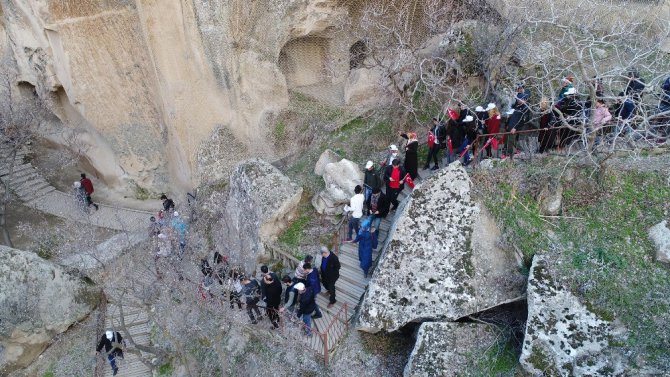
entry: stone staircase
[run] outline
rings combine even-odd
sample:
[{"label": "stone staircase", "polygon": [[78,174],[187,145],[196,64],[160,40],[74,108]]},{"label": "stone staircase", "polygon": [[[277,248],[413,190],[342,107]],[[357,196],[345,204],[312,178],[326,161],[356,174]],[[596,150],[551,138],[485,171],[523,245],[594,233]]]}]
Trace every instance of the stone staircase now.
[{"label": "stone staircase", "polygon": [[[11,148],[3,143],[0,147],[0,181],[9,183],[9,188],[24,205],[52,215],[83,223],[116,230],[127,231],[135,231],[139,229],[145,229],[148,223],[148,219],[152,214],[148,212],[100,204],[99,210],[88,213],[84,213],[77,204],[73,194],[59,191],[48,182],[30,162],[26,162],[29,151],[25,148],[18,150],[14,158],[11,158]],[[12,173],[10,176],[10,166],[13,162]]]},{"label": "stone staircase", "polygon": [[[18,150],[14,158],[11,158],[11,149],[5,144],[0,147],[0,179],[4,182],[9,180],[10,184],[9,189],[15,193],[22,202],[26,203],[35,201],[44,196],[56,190],[54,187],[49,184],[29,162],[25,162],[28,152],[24,149]],[[12,173],[10,177],[10,165],[12,165]]]},{"label": "stone staircase", "polygon": [[[123,306],[123,320],[128,331],[132,337],[136,344],[146,345],[150,345],[150,332],[151,330],[147,311],[141,308],[129,306]],[[151,369],[141,362],[138,356],[129,352],[124,352],[124,360],[117,360],[117,364],[119,369],[118,377],[148,377],[152,376]],[[108,303],[105,321],[105,328],[117,331],[121,326],[121,311],[119,307]],[[105,364],[103,377],[112,377],[112,370],[107,361]],[[123,331],[120,332],[127,338],[127,334]]]},{"label": "stone staircase", "polygon": [[[346,335],[348,324],[353,318],[369,283],[370,278],[373,273],[392,224],[398,212],[392,212],[381,223],[377,249],[373,250],[373,265],[367,280],[358,264],[358,244],[340,243],[338,256],[341,264],[340,277],[336,283],[336,297],[337,303],[331,308],[327,308],[328,303],[328,296],[324,294],[318,294],[317,302],[323,314],[322,318],[313,321],[313,326],[320,334],[327,334],[327,349],[329,356],[334,352],[339,340]],[[308,339],[309,346],[318,353],[323,355],[326,351],[322,337],[314,336]],[[410,190],[406,189],[399,195],[398,200],[403,201],[409,196]],[[343,307],[347,304],[346,319]]]}]

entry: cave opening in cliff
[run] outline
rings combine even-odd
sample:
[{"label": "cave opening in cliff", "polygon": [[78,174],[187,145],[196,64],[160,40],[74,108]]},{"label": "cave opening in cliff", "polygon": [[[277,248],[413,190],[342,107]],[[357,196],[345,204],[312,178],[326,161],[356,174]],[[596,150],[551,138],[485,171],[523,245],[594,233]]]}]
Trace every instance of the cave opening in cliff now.
[{"label": "cave opening in cliff", "polygon": [[365,42],[359,40],[351,46],[349,51],[350,55],[350,61],[349,65],[351,70],[361,68],[363,67],[368,54],[368,48]]},{"label": "cave opening in cliff", "polygon": [[280,52],[278,62],[280,68],[286,79],[289,88],[309,86],[327,82],[327,78],[326,66],[328,53],[329,41],[327,38],[308,36],[292,40],[286,43]]}]

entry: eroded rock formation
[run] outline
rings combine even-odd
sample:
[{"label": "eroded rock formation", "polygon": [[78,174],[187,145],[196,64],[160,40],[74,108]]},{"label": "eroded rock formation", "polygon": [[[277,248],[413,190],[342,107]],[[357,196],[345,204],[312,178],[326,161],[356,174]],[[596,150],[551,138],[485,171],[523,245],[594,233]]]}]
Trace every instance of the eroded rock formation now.
[{"label": "eroded rock formation", "polygon": [[[354,195],[354,190],[357,185],[363,185],[364,175],[356,164],[346,159],[342,159],[337,162],[331,162],[324,165],[322,169],[317,170],[323,170],[322,174],[325,184],[325,189],[316,194],[312,199],[312,204],[318,213],[329,215],[341,214],[343,211],[343,205],[349,202],[350,198]],[[320,167],[318,162],[315,171]],[[321,157],[328,158],[323,156],[328,152],[324,152]],[[319,161],[324,162],[320,157]]]},{"label": "eroded rock formation", "polygon": [[255,159],[242,162],[235,169],[230,177],[230,192],[223,214],[223,219],[220,224],[227,232],[225,248],[234,261],[239,261],[247,271],[255,271],[256,258],[265,253],[264,243],[273,241],[287,226],[295,216],[303,189],[295,184],[277,169],[265,161]]},{"label": "eroded rock formation", "polygon": [[477,365],[473,365],[474,361],[481,359],[498,340],[499,330],[491,325],[464,323],[434,322],[428,322],[422,324],[418,331],[415,345],[404,371],[404,377],[425,377],[440,376],[444,377],[472,375],[477,375],[476,370]]},{"label": "eroded rock formation", "polygon": [[620,361],[608,346],[613,334],[611,324],[592,312],[573,294],[554,279],[547,262],[552,258],[547,255],[535,255],[530,272],[527,291],[528,315],[522,353],[520,359],[521,365],[530,373],[534,375],[573,376],[581,375],[604,376],[620,375],[623,373]]},{"label": "eroded rock formation", "polygon": [[72,324],[86,316],[98,303],[100,290],[67,273],[60,267],[39,257],[33,253],[0,246],[0,374],[4,375],[14,369],[26,366],[46,348],[52,338],[68,329]]},{"label": "eroded rock formation", "polygon": [[473,199],[470,192],[470,180],[463,167],[456,163],[432,176],[415,189],[405,211],[397,221],[397,225],[391,241],[384,251],[382,258],[366,293],[361,310],[359,329],[372,332],[397,330],[410,322],[416,322],[428,319],[442,319],[453,320],[514,299],[521,295],[522,280],[513,278],[518,274],[516,261],[512,254],[499,248],[496,241],[500,233],[495,223]]}]

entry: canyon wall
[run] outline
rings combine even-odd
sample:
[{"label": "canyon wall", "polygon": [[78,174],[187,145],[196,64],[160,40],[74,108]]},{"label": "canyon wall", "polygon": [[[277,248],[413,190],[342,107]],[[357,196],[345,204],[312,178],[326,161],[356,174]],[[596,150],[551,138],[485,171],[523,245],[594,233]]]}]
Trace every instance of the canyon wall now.
[{"label": "canyon wall", "polygon": [[267,0],[251,1],[241,0],[76,0],[0,0],[3,28],[1,49],[10,53],[16,72],[11,81],[33,86],[59,120],[42,130],[45,137],[63,147],[69,147],[63,134],[76,134],[90,172],[115,191],[127,193],[137,186],[153,191],[186,191],[201,183],[225,177],[237,161],[254,156],[270,160],[282,157],[267,140],[273,126],[267,121],[287,105],[290,87],[344,83],[349,73],[349,47],[353,42],[337,26],[349,12],[336,1],[292,0],[287,1]]}]

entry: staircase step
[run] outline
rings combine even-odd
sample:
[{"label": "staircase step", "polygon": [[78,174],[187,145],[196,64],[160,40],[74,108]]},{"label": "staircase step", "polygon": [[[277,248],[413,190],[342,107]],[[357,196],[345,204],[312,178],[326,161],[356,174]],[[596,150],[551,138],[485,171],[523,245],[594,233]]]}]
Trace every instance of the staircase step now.
[{"label": "staircase step", "polygon": [[38,174],[36,173],[29,176],[16,183],[16,185],[12,184],[12,190],[15,192],[19,192],[23,190],[36,188],[37,187],[43,187],[46,182],[46,180]]},{"label": "staircase step", "polygon": [[56,190],[52,185],[51,187],[48,183],[40,189],[36,188],[33,190],[32,188],[28,188],[22,191],[17,192],[17,194],[23,201],[27,203],[35,201],[40,199],[44,196]]},{"label": "staircase step", "polygon": [[[20,164],[15,164],[13,170],[14,174],[16,175],[16,174],[29,169],[33,169],[32,164],[28,163],[24,164],[22,163]],[[4,165],[0,165],[0,177],[4,177],[8,175],[9,173],[9,167],[10,166],[2,164]]]},{"label": "staircase step", "polygon": [[12,190],[17,191],[24,183],[37,180],[41,180],[44,181],[44,179],[34,170],[32,170],[32,171],[22,175],[20,177],[16,177],[11,180],[10,186]]},{"label": "staircase step", "polygon": [[38,192],[43,189],[47,187],[51,187],[48,182],[42,179],[40,183],[36,183],[34,186],[30,186],[22,187],[21,189],[17,189],[13,191],[20,197],[23,199],[26,197]]}]

